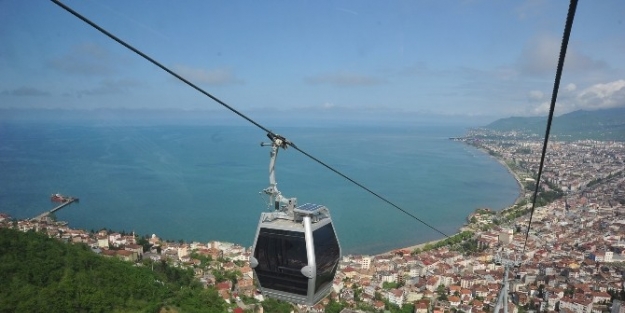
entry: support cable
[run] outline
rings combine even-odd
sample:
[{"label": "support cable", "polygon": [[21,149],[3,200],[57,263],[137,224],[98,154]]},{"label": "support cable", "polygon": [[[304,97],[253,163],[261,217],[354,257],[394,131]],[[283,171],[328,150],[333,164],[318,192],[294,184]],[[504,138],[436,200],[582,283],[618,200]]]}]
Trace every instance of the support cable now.
[{"label": "support cable", "polygon": [[281,148],[285,148],[287,145],[292,147],[312,160],[323,166],[385,202],[426,226],[448,238],[448,235],[403,209],[389,200],[361,184],[301,149],[291,142],[273,132],[219,99],[186,79],[139,50],[135,48],[88,19],[79,13],[57,0],[50,0],[54,3],[81,20],[128,49],[132,51],[156,66],[183,82],[197,91],[203,94],[259,128],[266,132],[269,137],[280,138],[284,140],[284,144]]},{"label": "support cable", "polygon": [[134,52],[145,59],[183,82],[194,89],[208,97],[254,125],[268,133],[274,134],[270,130],[261,125],[242,113],[227,104],[204,90],[183,77],[152,58],[114,35],[67,6],[58,0],[50,0],[73,15],[83,21],[121,45]]},{"label": "support cable", "polygon": [[536,202],[546,154],[551,126],[558,92],[567,49],[578,0],[571,0],[569,7],[563,36],[561,46],[557,68],[553,89],[550,106],[543,146],[542,149],[541,159],[532,202],[530,217],[525,237],[525,240],[523,248],[523,254],[525,251],[533,216],[535,210]]}]

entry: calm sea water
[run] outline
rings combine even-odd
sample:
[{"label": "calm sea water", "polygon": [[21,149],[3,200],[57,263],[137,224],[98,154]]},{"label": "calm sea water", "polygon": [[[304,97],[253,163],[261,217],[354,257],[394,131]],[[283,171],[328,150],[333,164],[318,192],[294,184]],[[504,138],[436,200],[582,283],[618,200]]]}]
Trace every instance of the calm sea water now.
[{"label": "calm sea water", "polygon": [[[54,206],[49,200],[50,193],[58,193],[79,197],[81,202],[57,212],[58,218],[69,222],[72,227],[95,230],[105,228],[157,235],[164,239],[195,241],[220,240],[251,246],[260,214],[266,207],[266,200],[258,193],[268,185],[269,148],[258,145],[267,137],[256,128],[239,126],[100,126],[63,124],[3,123],[0,127],[0,210],[18,218],[32,217]],[[450,141],[447,137],[463,135],[465,129],[458,127],[389,128],[352,126],[320,128],[286,128],[279,130],[302,149],[353,178],[444,233],[453,235],[466,220],[466,216],[479,206],[500,209],[513,203],[520,191],[513,177],[493,158],[461,143]],[[298,197],[298,203],[312,202],[326,205],[330,209],[344,253],[378,253],[439,238],[440,234],[371,195],[292,149],[279,152],[276,174],[279,188],[286,197]]]}]

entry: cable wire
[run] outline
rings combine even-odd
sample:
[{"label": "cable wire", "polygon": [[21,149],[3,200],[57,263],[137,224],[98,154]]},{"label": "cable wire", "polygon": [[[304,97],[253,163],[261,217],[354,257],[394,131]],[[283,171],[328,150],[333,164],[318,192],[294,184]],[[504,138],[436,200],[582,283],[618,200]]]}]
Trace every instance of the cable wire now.
[{"label": "cable wire", "polygon": [[549,136],[558,92],[567,49],[578,0],[571,0],[569,7],[563,36],[561,46],[557,68],[553,89],[550,106],[546,129],[538,174],[533,195],[532,205],[523,248],[523,254],[525,251],[536,203],[537,197],[547,149]]},{"label": "cable wire", "polygon": [[[270,130],[209,93],[147,55],[114,35],[59,1],[60,0],[50,0],[54,3],[81,20],[115,41],[128,49],[132,51],[163,70],[216,102],[264,131],[270,136],[285,138],[274,133]],[[301,149],[291,142],[287,140],[284,142],[309,158],[349,181],[378,198],[435,231],[446,237],[450,237],[443,232],[400,207],[389,200],[368,188],[349,177]]]},{"label": "cable wire", "polygon": [[50,0],[84,22],[88,24],[102,33],[145,59],[183,82],[201,93],[215,101],[239,116],[266,132],[273,134],[273,132],[256,122],[252,119],[240,112],[206,91],[181,76],[147,55],[114,35],[67,6],[58,0]]}]

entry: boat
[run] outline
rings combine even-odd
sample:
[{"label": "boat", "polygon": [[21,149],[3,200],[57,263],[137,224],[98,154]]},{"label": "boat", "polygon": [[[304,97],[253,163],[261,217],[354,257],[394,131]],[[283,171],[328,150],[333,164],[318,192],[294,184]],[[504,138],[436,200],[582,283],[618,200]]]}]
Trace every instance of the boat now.
[{"label": "boat", "polygon": [[57,193],[56,194],[52,194],[50,200],[53,202],[59,202],[61,203],[69,201],[69,199],[61,194]]}]

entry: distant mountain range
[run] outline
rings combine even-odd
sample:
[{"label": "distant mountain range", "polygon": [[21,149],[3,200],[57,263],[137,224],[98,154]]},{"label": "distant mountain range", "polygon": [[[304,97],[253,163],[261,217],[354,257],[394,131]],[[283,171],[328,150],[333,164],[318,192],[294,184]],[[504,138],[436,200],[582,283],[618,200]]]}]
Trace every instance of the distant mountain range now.
[{"label": "distant mountain range", "polygon": [[[604,140],[625,141],[625,108],[610,109],[591,111],[580,110],[569,113],[553,118],[550,137],[557,140],[580,140],[585,139]],[[500,119],[483,127],[487,129],[499,131],[516,131],[530,135],[535,135],[542,138],[546,130],[547,117],[512,117]]]}]

